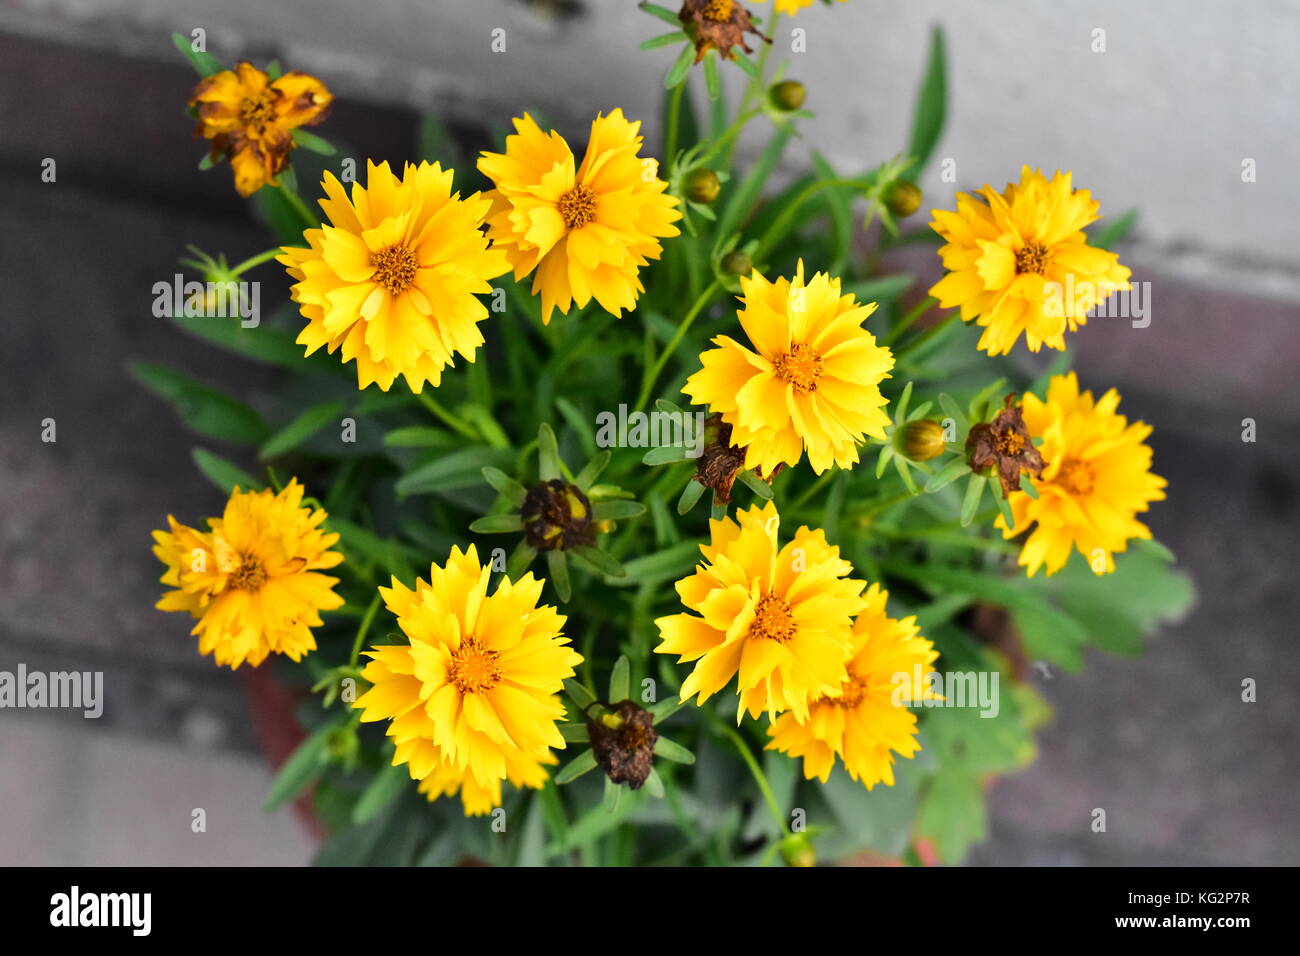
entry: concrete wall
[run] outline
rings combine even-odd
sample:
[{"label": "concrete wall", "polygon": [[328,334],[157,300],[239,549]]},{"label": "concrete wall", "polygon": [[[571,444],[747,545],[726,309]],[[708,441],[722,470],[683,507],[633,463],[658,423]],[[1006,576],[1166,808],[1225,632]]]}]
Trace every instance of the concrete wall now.
[{"label": "concrete wall", "polygon": [[[1189,0],[990,0],[973,4],[930,0],[850,0],[827,9],[817,5],[777,25],[776,45],[811,91],[805,141],[848,170],[873,165],[902,148],[931,24],[944,24],[950,45],[951,120],[937,155],[956,159],[958,189],[1015,179],[1021,163],[1074,170],[1076,183],[1091,189],[1111,215],[1139,206],[1142,216],[1131,260],[1144,267],[1294,301],[1300,299],[1300,265],[1294,216],[1300,209],[1300,138],[1293,135],[1300,85],[1294,41],[1300,33],[1300,5],[1292,0],[1256,0],[1250,4]],[[342,95],[405,104],[445,116],[474,116],[502,126],[523,107],[541,109],[558,124],[582,123],[598,109],[618,106],[656,126],[662,76],[676,49],[639,53],[635,44],[665,28],[626,0],[0,0],[0,29],[159,56],[169,55],[165,32],[205,27],[212,50],[222,57],[278,55],[292,65],[318,71]],[[954,190],[933,175],[925,184],[930,199],[945,204]],[[790,54],[792,26],[806,30],[806,53]],[[506,53],[490,53],[491,30],[506,29]],[[1244,159],[1255,160],[1257,182],[1242,182]],[[1094,52],[1097,29],[1105,30],[1105,52]],[[750,6],[766,16],[771,5],[758,1]]]}]

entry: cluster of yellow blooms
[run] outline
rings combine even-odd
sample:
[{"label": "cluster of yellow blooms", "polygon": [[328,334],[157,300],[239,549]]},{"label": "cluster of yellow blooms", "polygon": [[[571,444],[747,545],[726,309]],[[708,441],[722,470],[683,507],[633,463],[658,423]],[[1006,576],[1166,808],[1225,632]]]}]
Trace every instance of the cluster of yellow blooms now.
[{"label": "cluster of yellow blooms", "polygon": [[[322,347],[356,365],[358,386],[388,389],[400,375],[414,392],[436,385],[456,354],[473,362],[488,313],[480,299],[506,271],[531,280],[544,320],[594,300],[614,316],[637,306],[641,267],[659,256],[682,214],[654,160],[641,157],[639,125],[616,111],[596,118],[580,164],[564,139],[522,116],[501,153],[483,153],[477,166],[495,188],[462,198],[440,164],[370,165],[350,192],[327,172],[320,204],[327,221],[278,258],[295,281],[291,293],[307,323],[298,338],[309,354]],[[805,777],[826,780],[837,757],[865,786],[893,782],[892,759],[917,752],[916,717],[905,707],[934,694],[912,676],[931,673],[937,653],[911,619],[886,616],[887,592],[860,579],[821,530],[801,527],[782,545],[777,507],[770,502],[712,522],[700,565],[675,586],[686,612],[659,618],[660,652],[694,664],[680,691],[700,704],[736,680],[738,717],[768,715],[770,747],[803,759]],[[539,601],[544,583],[530,574],[489,587],[490,572],[471,545],[408,588],[396,580],[379,592],[409,643],[372,647],[363,676],[371,687],[355,703],[365,721],[387,721],[396,756],[429,797],[460,793],[468,814],[486,813],[501,801],[501,782],[540,788],[564,741],[556,725],[566,714],[558,693],[582,660],[562,634],[565,617]],[[889,421],[880,387],[894,366],[894,355],[863,326],[873,311],[824,272],[807,277],[801,261],[793,277],[743,276],[737,316],[742,338],[718,334],[682,392],[721,417],[747,468],[766,478],[806,457],[814,472],[853,467],[867,438],[884,440]],[[1089,246],[1082,228],[1097,217],[1097,204],[1064,173],[1049,179],[1026,167],[1018,184],[958,196],[956,211],[933,212],[947,274],[931,293],[985,329],[979,348],[1005,354],[1023,333],[1030,349],[1059,348],[1101,297],[1128,286],[1129,271],[1111,253]],[[178,524],[154,533],[168,591],[157,607],[194,615],[200,651],[233,668],[280,652],[296,660],[312,649],[320,612],[342,605],[325,570],[342,562],[323,510],[303,505],[303,487],[292,481],[283,491],[236,492],[206,532]],[[1071,374],[1052,379],[1045,399],[1024,395],[1023,422],[1049,464],[1032,482],[1038,494],[1010,493],[1016,535],[1032,525],[1019,559],[1029,575],[1058,572],[1075,548],[1102,574],[1131,539],[1151,536],[1136,516],[1163,495],[1164,480],[1150,473],[1149,427],[1121,417],[1113,389],[1096,401]],[[275,181],[295,125],[313,121],[330,101],[322,84],[298,73],[272,81],[245,65],[205,81],[195,96],[202,133],[230,154],[241,194]],[[1071,274],[1089,291],[1054,315],[1043,309],[1044,285]],[[777,0],[778,10],[794,12],[810,0]]]}]

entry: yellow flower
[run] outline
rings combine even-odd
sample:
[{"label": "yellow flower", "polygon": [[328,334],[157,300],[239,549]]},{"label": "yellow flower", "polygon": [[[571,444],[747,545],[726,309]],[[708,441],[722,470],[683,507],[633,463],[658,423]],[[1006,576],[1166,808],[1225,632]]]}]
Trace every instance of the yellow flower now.
[{"label": "yellow flower", "polygon": [[1116,410],[1121,397],[1113,388],[1095,402],[1091,392],[1081,392],[1074,372],[1051,379],[1045,403],[1029,392],[1023,397],[1022,410],[1028,434],[1044,439],[1039,449],[1046,463],[1041,479],[1032,480],[1039,497],[1015,490],[1008,499],[1016,525],[1009,530],[1000,516],[996,523],[1008,539],[1037,522],[1022,548],[1019,561],[1031,578],[1044,563],[1050,576],[1065,566],[1073,547],[1077,547],[1097,575],[1114,570],[1113,554],[1125,551],[1130,538],[1151,538],[1151,531],[1134,516],[1147,510],[1151,502],[1164,499],[1165,479],[1151,473],[1152,449],[1143,442],[1153,429],[1141,421],[1130,424]]},{"label": "yellow flower", "polygon": [[779,516],[773,503],[738,512],[735,519],[711,520],[711,544],[700,546],[706,562],[675,585],[684,605],[700,616],[682,613],[657,619],[661,640],[655,652],[679,655],[679,662],[698,662],[681,687],[681,700],[697,695],[701,705],[738,675],[738,723],[746,709],[753,717],[789,710],[805,720],[811,699],[837,691],[847,678],[852,618],[862,608],[864,581],[846,577],[853,569],[821,531],[801,527],[783,548],[778,545]]},{"label": "yellow flower", "polygon": [[852,294],[841,294],[840,281],[820,272],[805,284],[802,260],[794,278],[769,282],[756,272],[741,280],[742,296],[738,316],[752,349],[723,334],[712,339],[716,347],[701,354],[702,369],[689,377],[683,390],[695,404],[707,404],[732,427],[731,444],[746,449],[745,467],[770,475],[779,464],[796,465],[806,450],[811,467],[819,474],[835,464],[846,469],[859,461],[858,446],[866,434],[883,440],[889,419],[882,409],[887,403],[878,387],[894,364],[892,353],[861,325],[875,311],[875,303],[860,305]]},{"label": "yellow flower", "polygon": [[[794,14],[811,5],[815,0],[774,0],[774,12],[778,14]],[[839,2],[845,2],[845,0],[839,0]]]},{"label": "yellow flower", "polygon": [[477,296],[492,291],[489,282],[509,268],[503,253],[491,247],[480,230],[490,203],[477,192],[464,199],[452,192],[452,172],[435,163],[407,164],[400,179],[384,164],[370,162],[367,169],[367,187],[354,182],[350,198],[334,175],[326,171],[322,186],[328,198],[319,202],[331,224],[304,232],[309,248],[285,247],[279,260],[297,282],[290,292],[308,323],[296,339],[311,354],[325,345],[331,353],[341,348],[344,363],[356,360],[359,389],[376,382],[386,392],[400,373],[417,394],[426,382],[436,387],[456,352],[472,362],[483,337],[477,326],[489,313]]},{"label": "yellow flower", "polygon": [[1064,334],[1086,323],[1086,313],[1116,291],[1129,289],[1130,270],[1119,264],[1117,254],[1089,246],[1083,227],[1098,219],[1099,202],[1092,200],[1089,191],[1072,188],[1071,174],[1058,172],[1050,181],[1040,172],[1024,166],[1019,184],[1009,184],[1001,195],[987,185],[979,192],[984,202],[962,192],[957,197],[957,211],[934,210],[931,226],[947,243],[938,251],[949,273],[929,291],[943,309],[960,306],[962,321],[976,320],[985,330],[977,346],[991,355],[1008,353],[1023,332],[1031,352],[1044,346],[1064,350]]},{"label": "yellow flower", "polygon": [[267,74],[246,62],[239,62],[233,71],[223,71],[204,78],[196,87],[188,103],[197,113],[196,135],[212,140],[211,155],[214,160],[229,155],[236,188],[241,196],[248,196],[267,184],[276,185],[275,176],[287,167],[289,153],[294,147],[291,130],[301,126],[314,125],[323,120],[333,99],[332,95],[320,80],[300,71],[291,71],[272,81]]},{"label": "yellow flower", "polygon": [[803,758],[804,778],[826,782],[838,755],[851,777],[872,789],[878,781],[893,786],[893,751],[909,759],[922,748],[916,740],[916,716],[907,709],[907,703],[938,698],[925,676],[935,671],[932,665],[939,655],[930,642],[920,635],[913,616],[899,621],[886,616],[887,592],[874,583],[864,594],[866,604],[853,623],[848,677],[837,691],[813,702],[806,720],[798,720],[793,713],[782,714],[769,728],[769,748]]},{"label": "yellow flower", "polygon": [[680,234],[672,222],[681,218],[677,199],[666,192],[667,184],[658,178],[656,160],[638,157],[643,138],[637,134],[641,123],[627,120],[619,108],[606,116],[598,115],[592,125],[586,153],[579,168],[566,141],[557,132],[543,133],[529,115],[514,121],[516,133],[507,137],[505,154],[483,152],[477,166],[494,184],[488,236],[508,257],[517,281],[534,272],[532,293],[542,295],[542,320],[548,323],[555,308],[567,315],[572,302],[583,308],[594,298],[605,310],[617,316],[624,309],[633,309],[643,287],[638,277],[639,268],[662,254],[659,239]]},{"label": "yellow flower", "polygon": [[317,647],[310,628],[321,625],[320,611],[337,609],[345,602],[331,590],[338,579],[319,573],[342,562],[343,555],[330,549],[340,536],[319,529],[327,512],[302,505],[303,487],[293,479],[280,493],[232,491],[221,518],[209,518],[206,532],[180,524],[169,515],[169,531],[154,531],[154,554],[168,567],[160,582],[175,589],[165,592],[155,606],[164,611],[187,611],[198,620],[191,633],[198,636],[200,654],[212,654],[216,664],[235,668],[245,661],[256,667],[271,653],[285,654],[295,661]]},{"label": "yellow flower", "polygon": [[500,782],[507,779],[517,786],[542,787],[547,775],[542,765],[556,762],[549,748],[566,746],[556,724],[566,711],[557,694],[581,659],[561,633],[565,618],[553,607],[536,605],[544,584],[529,573],[514,583],[504,577],[493,594],[487,594],[491,567],[481,566],[474,546],[466,552],[454,547],[445,566],[431,565],[429,583],[418,579],[414,591],[396,581],[379,591],[410,644],[372,647],[362,677],[373,685],[353,706],[363,709],[362,721],[390,720],[387,730],[396,747],[393,765],[404,764],[429,798],[460,791],[467,814],[484,813],[500,803]]}]

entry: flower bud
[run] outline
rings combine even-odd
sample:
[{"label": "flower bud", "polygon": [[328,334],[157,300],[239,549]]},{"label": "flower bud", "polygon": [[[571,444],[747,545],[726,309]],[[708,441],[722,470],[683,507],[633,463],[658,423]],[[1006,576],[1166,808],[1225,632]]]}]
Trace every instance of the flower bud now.
[{"label": "flower bud", "polygon": [[813,867],[816,863],[816,852],[806,832],[799,832],[788,835],[780,841],[780,851],[783,859],[788,866],[795,867]]},{"label": "flower bud", "polygon": [[938,422],[930,419],[921,419],[903,424],[899,431],[896,443],[898,449],[909,461],[920,462],[928,461],[939,456],[945,451],[944,429]]},{"label": "flower bud", "polygon": [[922,191],[914,183],[903,181],[898,181],[891,186],[886,196],[885,205],[896,218],[905,218],[912,215],[920,208],[923,197]]},{"label": "flower bud", "polygon": [[785,112],[791,112],[797,110],[803,105],[806,95],[806,89],[801,82],[793,80],[786,80],[772,86],[769,94],[771,103],[777,108]]},{"label": "flower bud", "polygon": [[720,263],[721,271],[726,274],[743,277],[748,277],[753,271],[754,266],[751,257],[743,251],[735,250],[724,256]]},{"label": "flower bud", "polygon": [[686,197],[693,202],[704,204],[709,204],[715,201],[719,194],[721,186],[718,176],[712,169],[704,168],[699,168],[692,171],[688,176],[686,182]]}]

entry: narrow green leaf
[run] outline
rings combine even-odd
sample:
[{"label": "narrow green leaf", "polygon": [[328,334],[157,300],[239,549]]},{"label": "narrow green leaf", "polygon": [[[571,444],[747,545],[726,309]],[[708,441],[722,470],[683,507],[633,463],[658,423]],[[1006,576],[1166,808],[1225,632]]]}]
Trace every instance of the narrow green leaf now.
[{"label": "narrow green leaf", "polygon": [[303,128],[299,127],[293,130],[291,135],[295,144],[311,152],[321,155],[331,156],[337,152],[336,147],[321,137],[309,132]]},{"label": "narrow green leaf", "polygon": [[263,812],[271,812],[295,798],[318,777],[325,767],[330,736],[338,727],[338,723],[330,723],[321,727],[307,737],[288,758],[277,773],[263,805]]},{"label": "narrow green leaf", "polygon": [[571,584],[564,552],[559,550],[552,550],[547,552],[548,575],[560,601],[567,603],[571,596]]},{"label": "narrow green leaf", "polygon": [[174,32],[170,35],[174,45],[187,59],[200,77],[205,78],[225,70],[224,65],[210,54],[204,51],[197,51],[193,49],[191,39],[179,33]]},{"label": "narrow green leaf", "polygon": [[908,149],[908,154],[916,160],[912,169],[914,174],[919,173],[928,161],[941,136],[946,118],[946,63],[945,40],[942,29],[936,26],[932,32],[929,59],[917,97]]},{"label": "narrow green leaf", "polygon": [[591,570],[610,577],[619,578],[626,576],[626,571],[620,562],[607,552],[595,547],[583,545],[572,550],[573,556],[589,566]]},{"label": "narrow green leaf", "polygon": [[960,524],[964,527],[969,526],[975,516],[987,482],[985,476],[972,474],[964,496],[960,514]]},{"label": "narrow green leaf", "polygon": [[655,755],[673,762],[689,765],[695,763],[695,756],[691,751],[663,736],[659,736],[656,741],[654,749]]},{"label": "narrow green leaf", "polygon": [[265,461],[295,449],[332,423],[338,422],[343,411],[343,403],[339,401],[332,401],[308,408],[290,423],[266,441],[260,448],[258,454],[260,460]]},{"label": "narrow green leaf", "polygon": [[228,460],[196,446],[192,451],[192,457],[199,470],[221,491],[228,494],[237,486],[243,490],[258,490],[264,485]]},{"label": "narrow green leaf", "polygon": [[184,374],[163,366],[140,362],[129,365],[130,372],[137,381],[171,404],[179,416],[190,429],[209,437],[244,444],[258,444],[267,438],[267,428],[258,414],[248,406],[223,393],[194,381]]},{"label": "narrow green leaf", "polygon": [[685,80],[686,75],[694,61],[695,51],[693,44],[687,44],[683,48],[677,59],[664,77],[664,89],[672,90]]},{"label": "narrow green leaf", "polygon": [[527,496],[527,490],[523,485],[498,468],[487,466],[481,470],[484,478],[490,486],[500,494],[512,505],[516,507],[522,506]]},{"label": "narrow green leaf", "polygon": [[676,510],[679,515],[685,515],[693,508],[705,491],[705,486],[692,478],[686,484],[677,503]]},{"label": "narrow green leaf", "polygon": [[755,495],[764,500],[770,500],[774,497],[771,485],[757,476],[752,470],[742,469],[737,476],[738,480],[751,490]]},{"label": "narrow green leaf", "polygon": [[620,499],[598,501],[592,504],[593,518],[598,521],[623,519],[637,517],[645,513],[645,506],[638,502]]},{"label": "narrow green leaf", "polygon": [[524,526],[522,516],[516,513],[491,515],[478,518],[469,525],[469,530],[474,533],[479,534],[504,533],[521,531]]},{"label": "narrow green leaf", "polygon": [[630,663],[626,655],[620,655],[612,667],[609,685],[609,703],[616,704],[630,698]]},{"label": "narrow green leaf", "polygon": [[542,481],[549,481],[561,478],[561,472],[560,461],[555,433],[548,423],[543,422],[539,427],[538,436],[539,476]]},{"label": "narrow green leaf", "polygon": [[354,825],[361,825],[371,820],[392,803],[411,779],[409,771],[405,764],[386,766],[375,775],[354,805],[351,818]]},{"label": "narrow green leaf", "polygon": [[554,776],[554,780],[557,785],[563,785],[569,783],[598,766],[594,753],[590,748],[581,753],[558,771]]},{"label": "narrow green leaf", "polygon": [[959,455],[949,462],[939,471],[930,477],[925,486],[924,490],[928,493],[936,492],[971,471],[969,465],[964,456]]}]

